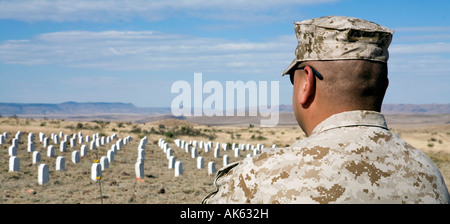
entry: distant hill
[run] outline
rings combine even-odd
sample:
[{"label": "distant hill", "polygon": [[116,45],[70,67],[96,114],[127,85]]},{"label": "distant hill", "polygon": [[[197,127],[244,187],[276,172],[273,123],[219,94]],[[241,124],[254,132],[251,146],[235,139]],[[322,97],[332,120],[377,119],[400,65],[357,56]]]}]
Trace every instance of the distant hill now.
[{"label": "distant hill", "polygon": [[[130,115],[165,115],[163,116],[172,115],[170,107],[161,107],[141,108],[129,103],[116,103],[94,102],[83,103],[73,102],[66,102],[59,104],[31,104],[9,103],[0,103],[0,116],[11,116],[15,115],[24,117],[29,116],[36,116],[61,117],[66,115],[69,116],[80,116],[87,115],[91,116],[100,115],[108,115],[112,114],[119,115],[125,114]],[[384,104],[381,111],[386,114],[450,114],[450,104],[425,104],[421,105],[407,104]],[[292,105],[280,105],[279,108],[280,113],[293,113]]]},{"label": "distant hill", "polygon": [[[387,114],[450,114],[450,104],[384,104],[382,107],[382,113]],[[292,106],[290,105],[280,105],[280,112],[292,112],[293,110]]]},{"label": "distant hill", "polygon": [[47,116],[58,115],[88,115],[111,114],[145,114],[149,115],[162,114],[166,114],[170,113],[170,108],[139,108],[130,103],[113,103],[95,102],[89,103],[66,102],[59,104],[30,104],[8,103],[0,103],[0,115],[4,116],[21,115],[43,115]]},{"label": "distant hill", "polygon": [[412,104],[386,104],[382,106],[382,112],[386,114],[450,114],[450,104],[422,104],[418,105]]}]

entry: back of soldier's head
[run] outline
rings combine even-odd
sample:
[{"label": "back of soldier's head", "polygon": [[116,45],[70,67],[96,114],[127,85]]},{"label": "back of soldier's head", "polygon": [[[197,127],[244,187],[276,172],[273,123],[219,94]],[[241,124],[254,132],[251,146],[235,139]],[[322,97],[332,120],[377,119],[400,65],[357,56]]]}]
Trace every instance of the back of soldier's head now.
[{"label": "back of soldier's head", "polygon": [[316,82],[317,88],[317,96],[330,106],[356,109],[361,110],[372,110],[379,111],[383,100],[388,83],[387,72],[387,63],[376,62],[365,60],[338,60],[336,61],[313,61],[303,64],[309,64],[322,74],[323,80]]},{"label": "back of soldier's head", "polygon": [[322,96],[332,104],[343,106],[353,105],[354,109],[366,109],[377,110],[381,105],[387,85],[387,63],[389,56],[388,48],[391,42],[394,31],[372,22],[357,18],[337,16],[327,16],[293,23],[298,42],[295,52],[296,57],[282,74],[292,74],[299,65],[310,65],[322,74],[323,80],[317,81],[318,91],[318,96]]}]

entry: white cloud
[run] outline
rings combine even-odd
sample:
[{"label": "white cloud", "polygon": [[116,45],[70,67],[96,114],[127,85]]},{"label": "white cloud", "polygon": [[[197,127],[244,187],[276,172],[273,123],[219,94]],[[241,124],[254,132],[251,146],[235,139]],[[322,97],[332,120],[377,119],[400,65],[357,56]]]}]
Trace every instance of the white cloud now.
[{"label": "white cloud", "polygon": [[0,19],[12,19],[24,21],[87,21],[108,21],[118,19],[122,19],[126,20],[138,17],[150,20],[158,20],[169,17],[182,15],[197,16],[204,18],[211,18],[231,20],[235,20],[243,17],[247,19],[251,18],[263,18],[268,15],[256,15],[262,12],[273,9],[277,9],[290,8],[294,6],[309,4],[318,4],[328,2],[334,2],[338,0],[286,0],[282,1],[272,0],[248,1],[236,0],[190,0],[186,1],[172,0],[158,1],[136,0],[98,0],[94,1],[86,0],[20,0],[16,1],[2,0],[0,3]]},{"label": "white cloud", "polygon": [[450,43],[449,43],[437,42],[439,43],[435,43],[413,44],[400,44],[394,45],[390,47],[390,53],[397,55],[407,54],[414,55],[421,54],[419,55],[428,54],[450,54]]},{"label": "white cloud", "polygon": [[390,57],[389,62],[390,68],[390,72],[396,73],[409,74],[413,73],[417,74],[434,75],[449,75],[450,71],[450,43],[437,42],[439,43],[410,44],[398,44],[390,46]]},{"label": "white cloud", "polygon": [[[0,62],[8,64],[31,65],[60,65],[69,67],[92,68],[116,71],[171,71],[175,72],[180,71],[212,73],[245,74],[257,74],[278,75],[291,61],[294,57],[294,50],[297,44],[295,35],[282,36],[266,41],[253,41],[231,40],[223,38],[207,38],[154,31],[120,31],[112,30],[95,32],[91,31],[74,31],[47,33],[38,35],[28,40],[11,40],[0,42]],[[450,70],[450,43],[442,42],[437,43],[407,44],[393,44],[390,48],[389,71],[400,73],[417,72],[418,68],[426,67],[432,71],[447,75]]]},{"label": "white cloud", "polygon": [[395,28],[394,41],[397,42],[402,43],[406,42],[411,43],[419,43],[442,42],[448,42],[450,39],[450,26],[430,26],[428,27],[405,27]]},{"label": "white cloud", "polygon": [[440,76],[449,74],[450,70],[450,26],[425,26],[423,27],[405,27],[395,28],[395,31],[393,43],[390,48],[390,71],[399,74],[415,74],[438,75]]},{"label": "white cloud", "polygon": [[259,42],[229,40],[221,38],[206,38],[175,34],[170,34],[152,31],[104,31],[100,32],[82,31],[68,31],[43,34],[36,36],[29,40],[12,40],[0,42],[0,61],[7,64],[34,65],[61,65],[71,67],[96,68],[105,70],[128,71],[155,71],[168,70],[177,71],[189,69],[204,72],[210,72],[225,71],[235,73],[277,72],[281,72],[293,58],[296,40],[293,34],[288,37],[281,37],[269,41]]}]

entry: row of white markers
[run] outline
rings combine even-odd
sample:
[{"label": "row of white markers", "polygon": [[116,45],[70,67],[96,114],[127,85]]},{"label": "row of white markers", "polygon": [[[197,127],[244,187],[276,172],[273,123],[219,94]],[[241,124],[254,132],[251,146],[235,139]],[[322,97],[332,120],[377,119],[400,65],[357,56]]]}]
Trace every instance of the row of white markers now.
[{"label": "row of white markers", "polygon": [[[212,141],[208,142],[198,141],[194,140],[190,140],[189,143],[184,140],[176,139],[174,142],[178,148],[184,149],[186,153],[191,153],[191,158],[196,159],[197,165],[197,169],[204,169],[204,161],[203,157],[197,155],[197,148],[204,149],[206,153],[209,152],[213,145]],[[177,161],[175,156],[173,154],[173,149],[168,146],[170,145],[161,138],[160,137],[158,145],[163,151],[165,153],[168,160],[168,169],[174,169],[174,174],[176,177],[181,175],[183,171],[181,161]],[[234,152],[234,157],[240,157],[240,151],[253,150],[252,154],[248,153],[247,157],[258,154],[264,147],[264,145],[258,144],[256,146],[249,144],[239,144],[233,143],[231,147]],[[220,145],[224,151],[228,151],[228,144],[224,143],[220,144],[218,141],[214,150],[214,158],[220,158]],[[215,162],[211,161],[212,162],[208,162],[208,175],[215,175],[216,169]],[[229,156],[224,154],[223,159],[223,168],[229,164]],[[271,147],[276,149],[276,144]]]},{"label": "row of white markers", "polygon": [[[91,179],[96,182],[102,175],[102,170],[109,168],[109,163],[113,162],[117,151],[132,140],[131,135],[123,139],[118,139],[111,147],[106,156],[102,156],[98,162],[94,162],[91,167]],[[186,153],[191,153],[191,157],[197,160],[197,169],[204,169],[204,161],[203,157],[197,157],[197,148],[204,148],[205,152],[209,152],[213,145],[211,141],[207,142],[192,140],[188,142],[178,139],[173,140],[177,147],[184,149]],[[176,177],[182,175],[183,170],[181,161],[177,161],[173,154],[173,150],[169,146],[167,142],[160,138],[158,144],[165,154],[168,161],[168,168],[173,169]],[[19,159],[17,155],[18,144],[21,137],[22,133],[18,131],[9,148],[9,172],[19,171]],[[135,165],[136,178],[144,178],[144,172],[145,151],[148,140],[145,137],[140,140],[138,148],[138,154]],[[234,152],[234,157],[240,157],[240,151],[253,150],[253,153],[247,153],[247,157],[258,154],[265,146],[257,143],[256,147],[250,144],[239,144],[233,143],[231,147]],[[94,150],[98,147],[102,146],[106,143],[110,143],[117,138],[116,134],[106,137],[100,137],[98,133],[92,136],[92,141],[90,136],[85,137],[86,143],[90,143],[89,150]],[[27,151],[33,154],[33,164],[39,163],[41,160],[40,152],[35,150],[33,133],[29,133],[28,138]],[[60,132],[59,135],[52,133],[50,139],[56,144],[60,144],[60,151],[65,153],[67,143],[70,137]],[[38,168],[38,182],[41,186],[49,181],[49,169],[47,164],[40,164]],[[47,157],[54,157],[54,146],[49,144],[49,139],[44,133],[39,132],[39,140],[43,143],[44,149],[47,148]],[[87,154],[87,145],[82,145],[79,152],[75,150],[72,153],[72,163],[80,163],[80,156],[83,157]],[[70,148],[76,147],[77,138],[80,144],[84,143],[83,135],[80,131],[78,134],[73,134],[70,140]],[[220,158],[220,145],[224,151],[228,151],[228,144],[217,142],[214,151],[214,158]],[[59,155],[56,159],[56,170],[65,170],[65,158]],[[208,163],[208,175],[215,175],[216,171],[215,163],[212,161]],[[0,144],[5,144],[8,135],[5,131],[0,137]],[[228,155],[223,155],[223,168],[229,164],[229,159]],[[63,142],[58,140],[63,137]],[[276,149],[276,144],[271,147]]]},{"label": "row of white markers", "polygon": [[[109,168],[109,163],[113,162],[117,151],[122,149],[124,145],[128,144],[132,140],[131,135],[123,139],[118,139],[115,143],[111,145],[111,149],[107,151],[107,155],[101,157],[98,163],[94,162],[91,169],[91,180],[96,181],[98,177],[101,177],[101,171]],[[20,172],[19,158],[17,156],[17,152],[19,145],[19,141],[22,136],[22,132],[18,131],[12,140],[12,144],[8,149],[9,157],[9,172]],[[98,132],[92,136],[92,141],[90,136],[85,136],[86,143],[90,143],[89,150],[95,150],[99,147],[107,143],[110,143],[117,138],[116,134],[106,137],[104,136],[100,137]],[[41,155],[39,151],[35,150],[34,136],[33,132],[28,134],[27,152],[32,153],[32,163],[36,164],[41,162]],[[66,147],[69,136],[60,132],[59,135],[52,133],[50,137],[55,144],[60,144],[60,151],[64,152],[68,149]],[[41,186],[49,181],[49,168],[47,164],[40,164],[38,167],[38,182]],[[43,143],[44,149],[47,149],[46,157],[54,157],[55,151],[55,147],[49,144],[49,139],[44,133],[40,132],[39,135],[39,141]],[[81,145],[79,153],[76,149],[72,153],[72,162],[75,164],[80,162],[80,157],[86,156],[87,152],[87,145]],[[72,138],[70,138],[70,148],[76,147],[77,138],[80,144],[84,143],[84,139],[82,133],[80,132],[77,134],[73,134]],[[65,158],[59,155],[56,159],[56,170],[65,170]],[[0,144],[5,144],[9,134],[5,132],[0,135]],[[63,138],[64,140],[60,142],[58,138]]]}]

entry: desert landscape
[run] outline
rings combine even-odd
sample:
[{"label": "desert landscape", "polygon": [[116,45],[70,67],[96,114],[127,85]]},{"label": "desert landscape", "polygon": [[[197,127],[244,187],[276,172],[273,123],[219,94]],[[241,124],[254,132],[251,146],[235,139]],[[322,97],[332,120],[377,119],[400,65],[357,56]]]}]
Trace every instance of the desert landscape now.
[{"label": "desert landscape", "polygon": [[[233,143],[250,145],[256,148],[258,144],[268,147],[284,147],[306,137],[293,119],[291,114],[281,116],[280,125],[273,127],[260,127],[254,123],[236,123],[227,125],[225,121],[216,120],[216,125],[201,123],[198,118],[186,119],[167,119],[157,120],[140,118],[133,121],[121,121],[117,119],[112,121],[88,119],[80,120],[70,120],[50,118],[21,118],[14,116],[0,118],[0,134],[7,133],[6,141],[0,145],[0,203],[9,204],[178,204],[196,204],[201,203],[202,198],[215,189],[213,185],[214,175],[208,175],[208,162],[214,162],[217,170],[223,166],[223,156],[228,155],[230,163],[244,159],[248,154],[252,154],[251,150],[241,151],[239,158],[234,156],[234,151],[230,150]],[[444,177],[446,183],[450,184],[450,115],[386,115],[390,129],[397,133],[406,141],[423,151],[436,163]],[[72,147],[68,144],[64,152],[60,151],[60,144],[56,144],[50,137],[52,133],[62,136],[68,135],[69,139],[75,134],[81,133],[83,137],[97,135],[105,138],[116,134],[117,138],[91,151],[88,143],[76,141],[76,146]],[[116,153],[108,168],[102,171],[101,179],[97,181],[91,180],[91,165],[105,155],[118,140],[130,136],[132,140]],[[199,147],[197,156],[204,157],[204,169],[198,169],[196,159],[175,144],[175,140],[212,142],[213,148],[208,152]],[[168,143],[176,159],[182,163],[182,175],[176,177],[173,169],[169,169],[166,155],[158,144],[161,139]],[[135,166],[138,156],[138,147],[140,140],[146,137],[148,141],[145,147],[144,178],[136,179]],[[20,171],[9,172],[9,148],[12,144],[12,140],[20,130],[21,136],[18,142],[17,155]],[[33,164],[32,153],[27,151],[28,133],[34,133],[35,151],[41,152],[41,161]],[[38,184],[38,165],[45,163],[49,168],[49,182],[42,185]],[[71,159],[72,151],[79,150],[83,144],[88,146],[87,154],[80,158],[80,163],[73,163]],[[47,150],[39,138],[40,131],[49,139],[49,144],[54,146],[54,157],[47,157]],[[213,157],[214,146],[218,143],[228,145],[228,151],[220,147],[220,158]],[[57,156],[65,157],[65,170],[55,170]]]}]

